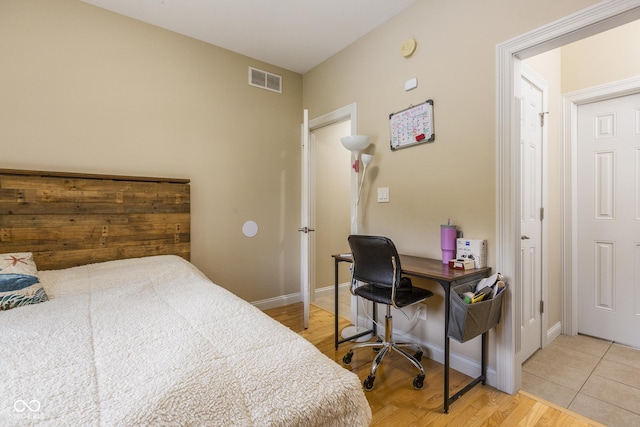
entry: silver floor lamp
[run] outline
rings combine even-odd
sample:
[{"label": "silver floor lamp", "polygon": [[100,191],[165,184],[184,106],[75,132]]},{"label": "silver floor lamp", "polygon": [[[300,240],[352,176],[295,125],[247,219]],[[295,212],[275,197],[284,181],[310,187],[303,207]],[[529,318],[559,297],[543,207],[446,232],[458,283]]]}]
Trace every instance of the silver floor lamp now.
[{"label": "silver floor lamp", "polygon": [[[359,217],[358,210],[360,197],[363,183],[365,178],[367,167],[373,160],[373,155],[369,154],[359,154],[370,145],[370,137],[362,135],[354,135],[341,138],[341,141],[344,147],[351,151],[354,161],[352,167],[355,173],[359,173],[359,163],[361,158],[363,166],[363,172],[357,190],[356,199],[352,210],[353,214],[351,221],[351,232],[359,232]],[[359,321],[359,305],[356,301],[356,314],[355,325],[346,327],[341,332],[342,337],[345,338],[367,331],[367,329],[358,325]],[[372,334],[368,334],[353,340],[360,342],[367,341],[371,338]]]}]

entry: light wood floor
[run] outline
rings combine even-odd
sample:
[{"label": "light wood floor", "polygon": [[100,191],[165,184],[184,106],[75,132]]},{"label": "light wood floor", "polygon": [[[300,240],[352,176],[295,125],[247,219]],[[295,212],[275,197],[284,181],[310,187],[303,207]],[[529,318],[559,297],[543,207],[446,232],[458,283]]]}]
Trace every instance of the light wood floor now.
[{"label": "light wood floor", "polygon": [[[419,391],[413,390],[412,381],[416,374],[414,366],[394,353],[387,355],[377,371],[374,390],[365,393],[373,413],[372,426],[558,426],[603,426],[596,422],[523,392],[512,396],[487,385],[478,385],[451,405],[449,414],[443,414],[442,386],[444,369],[442,365],[426,358],[422,359],[426,374],[425,387]],[[309,329],[304,330],[302,323],[302,303],[288,306],[266,310],[264,312],[279,321],[308,340],[331,359],[342,365],[342,357],[348,348],[348,344],[342,344],[339,350],[334,350],[334,314],[311,305]],[[363,380],[368,374],[373,353],[366,348],[355,351],[350,369]],[[469,381],[469,377],[455,371],[450,372],[451,389],[456,391]],[[341,319],[341,328],[348,325],[347,320]]]}]

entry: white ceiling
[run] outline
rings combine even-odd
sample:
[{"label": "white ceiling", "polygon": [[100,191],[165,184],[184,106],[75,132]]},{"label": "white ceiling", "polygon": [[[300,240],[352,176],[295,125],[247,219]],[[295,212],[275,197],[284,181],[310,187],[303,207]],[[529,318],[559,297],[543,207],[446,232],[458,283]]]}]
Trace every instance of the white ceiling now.
[{"label": "white ceiling", "polygon": [[398,14],[417,0],[81,0],[87,3],[154,25],[299,73],[304,73],[346,47],[367,33]]}]

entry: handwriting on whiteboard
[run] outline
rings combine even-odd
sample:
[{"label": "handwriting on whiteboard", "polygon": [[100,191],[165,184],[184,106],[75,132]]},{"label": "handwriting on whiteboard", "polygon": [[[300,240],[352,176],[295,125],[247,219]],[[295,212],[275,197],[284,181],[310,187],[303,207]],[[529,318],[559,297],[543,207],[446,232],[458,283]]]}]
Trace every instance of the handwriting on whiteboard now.
[{"label": "handwriting on whiteboard", "polygon": [[429,100],[424,103],[417,105],[396,113],[389,115],[391,134],[391,149],[393,150],[412,145],[433,141],[435,137],[433,129],[433,101]]}]

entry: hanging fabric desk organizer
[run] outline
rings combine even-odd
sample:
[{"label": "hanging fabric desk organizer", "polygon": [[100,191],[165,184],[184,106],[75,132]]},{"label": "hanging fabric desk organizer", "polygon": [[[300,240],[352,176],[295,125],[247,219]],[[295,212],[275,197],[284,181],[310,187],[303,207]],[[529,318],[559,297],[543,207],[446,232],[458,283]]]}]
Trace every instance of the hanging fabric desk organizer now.
[{"label": "hanging fabric desk organizer", "polygon": [[450,293],[449,336],[462,343],[474,338],[492,328],[500,321],[502,301],[508,284],[505,282],[505,288],[496,295],[489,299],[469,304],[464,301],[463,295],[466,291],[474,294],[478,281],[458,285],[452,288],[453,292]]}]

